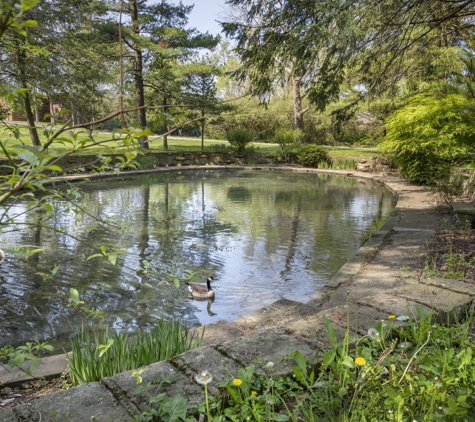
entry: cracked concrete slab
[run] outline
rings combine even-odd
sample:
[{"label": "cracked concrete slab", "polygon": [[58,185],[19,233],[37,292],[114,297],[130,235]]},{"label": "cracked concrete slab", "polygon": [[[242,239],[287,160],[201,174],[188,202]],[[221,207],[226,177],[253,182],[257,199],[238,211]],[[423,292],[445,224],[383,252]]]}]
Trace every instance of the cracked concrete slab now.
[{"label": "cracked concrete slab", "polygon": [[212,395],[218,395],[219,391],[216,386],[218,384],[233,378],[237,378],[238,371],[242,367],[231,359],[211,347],[203,347],[186,352],[171,359],[172,364],[176,367],[191,380],[194,380],[194,375],[206,370],[213,377],[212,381],[208,386],[209,390]]},{"label": "cracked concrete slab", "polygon": [[145,371],[139,375],[142,378],[141,391],[138,391],[137,377],[133,376],[131,371],[124,372],[110,377],[103,378],[102,384],[110,390],[114,395],[131,413],[135,411],[135,418],[142,412],[147,410],[151,407],[150,402],[150,398],[154,397],[161,393],[165,393],[167,397],[186,396],[188,405],[196,405],[202,402],[204,397],[202,388],[191,378],[180,371],[167,361],[164,361],[144,367]]},{"label": "cracked concrete slab", "polygon": [[280,329],[269,329],[264,331],[246,336],[242,338],[231,340],[223,344],[216,346],[218,351],[230,357],[244,367],[254,364],[256,364],[256,372],[263,372],[262,367],[269,362],[274,362],[273,376],[276,378],[284,377],[292,373],[293,360],[287,358],[297,350],[308,359],[312,361],[315,355],[315,350],[305,343],[285,334]]},{"label": "cracked concrete slab", "polygon": [[[31,402],[27,404],[22,404],[12,409],[18,421],[40,422],[56,422],[59,420],[66,420],[72,422],[82,422],[92,420],[93,417],[102,422],[130,422],[132,415],[124,409],[111,392],[99,383],[89,383],[89,384],[53,394]],[[4,417],[1,412],[0,417]]]},{"label": "cracked concrete slab", "polygon": [[429,285],[436,287],[440,287],[457,293],[461,293],[469,295],[472,297],[475,297],[475,285],[469,284],[462,281],[450,279],[434,277],[433,278],[423,279],[420,280],[421,283]]},{"label": "cracked concrete slab", "polygon": [[364,299],[361,299],[357,302],[361,305],[367,306],[381,312],[385,312],[389,315],[406,316],[414,320],[419,320],[419,312],[425,315],[431,313],[432,309],[419,303],[412,302],[400,297],[391,296],[385,293],[377,295],[368,297]]},{"label": "cracked concrete slab", "polygon": [[417,303],[434,310],[437,316],[437,320],[441,323],[454,323],[460,320],[466,313],[472,301],[471,296],[466,294],[454,292],[441,287],[432,286],[427,284],[408,284],[391,290],[385,293],[390,296],[397,296],[411,303]]}]

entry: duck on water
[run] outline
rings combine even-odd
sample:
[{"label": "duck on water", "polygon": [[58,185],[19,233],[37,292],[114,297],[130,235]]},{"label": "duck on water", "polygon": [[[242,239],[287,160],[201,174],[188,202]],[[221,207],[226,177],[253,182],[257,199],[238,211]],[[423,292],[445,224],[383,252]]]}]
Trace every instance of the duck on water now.
[{"label": "duck on water", "polygon": [[187,283],[184,283],[188,285],[188,289],[193,297],[196,298],[206,299],[210,298],[214,298],[215,294],[215,293],[211,286],[210,282],[214,280],[215,279],[211,276],[207,278],[207,283],[206,285],[199,283],[193,283],[185,282]]}]

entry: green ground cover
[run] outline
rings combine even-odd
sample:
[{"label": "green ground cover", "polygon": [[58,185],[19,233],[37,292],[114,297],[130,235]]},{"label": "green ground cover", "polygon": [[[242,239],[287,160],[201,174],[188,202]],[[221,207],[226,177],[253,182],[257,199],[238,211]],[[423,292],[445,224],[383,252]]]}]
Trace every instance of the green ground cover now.
[{"label": "green ground cover", "polygon": [[[112,148],[114,153],[118,153],[133,150],[134,148],[121,145],[121,140],[125,137],[118,132],[93,132],[92,138],[86,130],[80,130],[73,133],[70,131],[64,133],[61,137],[73,139],[75,137],[77,142],[88,140],[87,147],[76,153],[81,154],[97,154],[99,155],[110,154]],[[24,127],[15,127],[15,133],[7,129],[5,125],[0,125],[0,141],[6,143],[6,148],[9,154],[16,157],[18,150],[13,146],[20,141],[26,145],[30,145],[30,140],[28,128]],[[325,146],[330,156],[335,157],[368,157],[379,155],[376,149]],[[201,150],[201,138],[194,138],[168,137],[168,151],[197,151]],[[225,140],[205,140],[204,147],[205,151],[221,151],[232,150],[230,144]],[[250,148],[257,152],[273,152],[279,150],[279,145],[274,143],[267,143],[253,142]],[[164,151],[163,144],[163,138],[158,136],[151,136],[149,139],[150,152]],[[71,145],[64,141],[60,140],[52,144],[52,149],[60,153],[64,153],[71,149]],[[38,129],[40,137],[42,143],[46,142],[47,136],[47,131],[52,128],[45,125]],[[0,156],[5,156],[1,152]]]}]

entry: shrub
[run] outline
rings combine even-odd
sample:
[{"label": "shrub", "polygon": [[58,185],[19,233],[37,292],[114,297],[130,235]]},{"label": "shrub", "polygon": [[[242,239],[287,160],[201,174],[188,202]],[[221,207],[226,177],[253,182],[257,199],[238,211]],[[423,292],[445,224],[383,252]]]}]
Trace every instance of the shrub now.
[{"label": "shrub", "polygon": [[306,167],[318,168],[320,163],[324,163],[331,164],[331,160],[326,150],[320,146],[314,145],[308,145],[299,149],[297,156],[300,163]]},{"label": "shrub", "polygon": [[303,132],[299,129],[291,130],[283,129],[279,129],[275,131],[274,137],[274,141],[279,144],[280,148],[281,148],[279,152],[274,153],[274,159],[278,162],[289,163],[297,161],[297,154],[301,146],[300,142],[303,138]]},{"label": "shrub", "polygon": [[[474,103],[459,95],[452,94],[440,99],[427,94],[421,94],[412,98],[407,105],[401,108],[388,118],[385,125],[387,134],[384,140],[380,145],[380,149],[391,156],[399,168],[401,175],[412,181],[431,185],[435,185],[438,179],[443,176],[437,170],[453,163],[467,154],[475,141]],[[446,169],[441,173],[446,174]]]},{"label": "shrub", "polygon": [[303,137],[303,132],[299,129],[289,130],[283,129],[279,129],[275,131],[274,139],[277,144],[283,149],[290,144],[301,141]]},{"label": "shrub", "polygon": [[141,155],[143,156],[139,156],[135,159],[138,165],[141,169],[150,169],[155,168],[159,166],[159,162],[158,158],[154,155]]},{"label": "shrub", "polygon": [[246,146],[254,140],[254,134],[252,131],[245,129],[231,129],[227,134],[227,139],[230,144],[239,152],[243,152]]}]

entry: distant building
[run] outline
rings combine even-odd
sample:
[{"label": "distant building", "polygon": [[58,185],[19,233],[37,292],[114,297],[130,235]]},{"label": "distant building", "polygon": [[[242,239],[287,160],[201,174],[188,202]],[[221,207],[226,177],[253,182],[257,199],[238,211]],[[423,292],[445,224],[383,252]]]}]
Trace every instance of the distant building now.
[{"label": "distant building", "polygon": [[[61,103],[57,102],[49,103],[51,102],[44,102],[42,107],[37,110],[37,115],[35,121],[39,122],[52,123],[56,120],[60,120],[64,121],[70,119],[70,113],[65,113],[58,117],[58,113],[62,110],[67,109]],[[0,99],[3,107],[7,109],[6,121],[27,121],[25,114],[21,112],[17,112],[9,110],[9,105],[4,99]],[[47,117],[44,115],[51,115]]]}]

